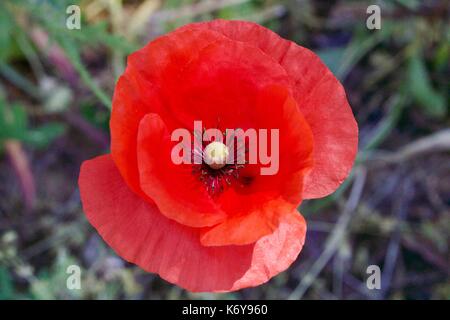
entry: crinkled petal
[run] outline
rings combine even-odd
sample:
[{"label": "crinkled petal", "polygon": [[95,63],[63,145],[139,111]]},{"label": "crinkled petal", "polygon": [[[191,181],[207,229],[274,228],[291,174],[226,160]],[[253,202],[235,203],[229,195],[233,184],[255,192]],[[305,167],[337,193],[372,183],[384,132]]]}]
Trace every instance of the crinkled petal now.
[{"label": "crinkled petal", "polygon": [[[253,243],[260,238],[273,232],[284,215],[293,212],[299,205],[302,198],[303,180],[313,165],[313,140],[311,131],[308,124],[299,111],[294,99],[288,95],[286,91],[277,86],[267,88],[260,96],[254,108],[260,111],[258,123],[263,128],[277,127],[279,131],[279,158],[273,157],[271,162],[277,162],[277,173],[270,175],[265,175],[261,173],[262,166],[249,164],[239,173],[243,179],[251,181],[244,186],[230,187],[221,194],[217,200],[223,210],[228,214],[227,219],[213,227],[204,229],[201,238],[202,244],[211,246],[224,245],[239,245]],[[258,147],[262,145],[261,140]]]},{"label": "crinkled petal", "polygon": [[154,87],[146,81],[141,78],[138,73],[126,72],[117,82],[113,99],[113,106],[110,123],[111,135],[111,149],[113,158],[126,182],[133,191],[138,194],[145,197],[145,194],[140,190],[139,176],[137,168],[137,140],[138,126],[140,121],[147,113],[156,112],[162,109],[162,101]]},{"label": "crinkled petal", "polygon": [[200,244],[198,229],[187,227],[167,218],[160,213],[156,205],[143,200],[129,189],[109,155],[104,155],[83,163],[79,179],[80,192],[84,210],[89,221],[95,227],[106,242],[121,256],[128,261],[136,264],[147,271],[157,273],[163,278],[190,291],[213,292],[233,291],[262,284],[277,274],[285,270],[297,257],[302,248],[305,238],[306,224],[302,216],[298,214],[285,215],[274,233],[264,237],[254,244],[242,246],[205,247]]},{"label": "crinkled petal", "polygon": [[290,93],[290,82],[285,70],[272,58],[257,48],[244,43],[225,39],[217,41],[202,49],[197,56],[190,61],[179,75],[179,81],[173,81],[167,88],[171,93],[171,103],[169,107],[172,115],[178,119],[187,128],[193,128],[193,122],[201,120],[205,128],[217,128],[222,130],[248,127],[258,129],[258,122],[254,121],[255,117],[263,117],[260,107],[256,105],[259,93],[269,86],[276,85],[284,88]]},{"label": "crinkled petal", "polygon": [[226,215],[210,197],[200,180],[192,174],[191,165],[181,164],[177,165],[172,162],[171,153],[173,145],[167,127],[159,115],[155,114],[148,114],[141,121],[139,128],[137,153],[141,187],[144,193],[153,200],[164,215],[182,224],[193,227],[201,227],[214,225],[224,220]]},{"label": "crinkled petal", "polygon": [[311,51],[292,42],[282,38],[273,32],[255,23],[244,21],[235,21],[216,20],[209,22],[191,24],[180,29],[180,31],[199,29],[215,30],[232,39],[253,45],[272,57],[283,67],[291,78],[295,98],[301,111],[310,125],[314,138],[314,154],[315,164],[305,181],[304,198],[320,198],[332,193],[343,182],[350,172],[357,152],[358,136],[358,128],[345,94],[344,88],[327,67],[323,64],[318,56]]},{"label": "crinkled petal", "polygon": [[167,100],[172,93],[167,91],[172,81],[178,81],[182,70],[203,48],[220,39],[227,39],[217,32],[206,30],[199,31],[187,30],[181,32],[171,33],[154,40],[140,50],[136,51],[128,57],[127,68],[116,85],[113,100],[110,124],[111,132],[111,152],[114,160],[126,182],[134,192],[143,195],[140,189],[136,153],[138,127],[141,119],[146,114],[151,112],[161,114],[165,119],[166,123],[172,127],[178,125],[171,122],[173,118],[167,108]]}]

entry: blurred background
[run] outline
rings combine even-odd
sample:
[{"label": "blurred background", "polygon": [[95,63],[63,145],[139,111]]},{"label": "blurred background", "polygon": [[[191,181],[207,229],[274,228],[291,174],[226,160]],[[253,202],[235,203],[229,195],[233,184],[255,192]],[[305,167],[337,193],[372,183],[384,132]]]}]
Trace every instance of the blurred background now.
[{"label": "blurred background", "polygon": [[[450,258],[449,254],[450,214],[450,133],[449,100],[450,14],[448,1],[393,0],[389,1],[229,0],[103,0],[81,1],[49,0],[1,0],[0,5],[0,299],[200,299],[204,298],[253,299],[450,299]],[[87,221],[82,211],[77,185],[81,161],[109,152],[108,124],[112,94],[116,80],[124,69],[127,55],[154,38],[184,24],[213,18],[242,19],[255,21],[316,52],[343,83],[360,128],[360,151],[352,174],[337,192],[324,199],[304,202],[300,209],[309,223],[306,244],[297,261],[286,271],[262,286],[228,294],[191,294],[122,260],[104,243]],[[82,290],[67,290],[67,267],[74,264],[82,268]],[[367,9],[372,3],[381,7],[381,30],[370,30],[366,27]],[[81,9],[81,30],[66,28],[67,6],[77,3]],[[368,290],[366,283],[368,265],[378,265],[381,269],[381,290]]]}]

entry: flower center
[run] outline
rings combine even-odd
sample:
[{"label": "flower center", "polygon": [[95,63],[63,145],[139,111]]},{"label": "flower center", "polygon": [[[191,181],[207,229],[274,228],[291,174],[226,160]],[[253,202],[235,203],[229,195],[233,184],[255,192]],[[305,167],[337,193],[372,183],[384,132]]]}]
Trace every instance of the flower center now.
[{"label": "flower center", "polygon": [[223,143],[214,141],[206,146],[203,152],[203,158],[207,165],[213,169],[219,169],[223,168],[226,164],[229,154],[229,150],[227,146]]}]

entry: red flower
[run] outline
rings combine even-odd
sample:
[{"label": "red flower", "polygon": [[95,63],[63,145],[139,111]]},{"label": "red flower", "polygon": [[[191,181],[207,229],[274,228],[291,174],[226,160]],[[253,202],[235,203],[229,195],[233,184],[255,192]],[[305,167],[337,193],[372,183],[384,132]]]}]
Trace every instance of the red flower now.
[{"label": "red flower", "polygon": [[[347,101],[343,87],[314,53],[280,37],[267,29],[250,22],[217,20],[213,22],[190,24],[155,40],[129,57],[127,69],[118,81],[114,95],[111,122],[111,155],[105,155],[82,163],[79,184],[84,210],[89,220],[108,244],[123,258],[167,280],[191,291],[231,291],[261,284],[285,269],[295,260],[302,248],[307,225],[297,209],[302,199],[323,197],[334,191],[349,174],[357,149],[357,126]],[[261,175],[262,164],[228,164],[223,167],[204,164],[174,164],[170,157],[174,145],[169,134],[179,127],[192,131],[194,122],[199,120],[208,128],[279,129],[279,171],[273,175]]]}]

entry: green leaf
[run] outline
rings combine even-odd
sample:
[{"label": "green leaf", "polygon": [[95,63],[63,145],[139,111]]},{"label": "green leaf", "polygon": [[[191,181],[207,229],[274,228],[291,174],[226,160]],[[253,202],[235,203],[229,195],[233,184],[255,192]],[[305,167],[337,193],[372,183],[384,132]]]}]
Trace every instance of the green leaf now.
[{"label": "green leaf", "polygon": [[4,300],[13,299],[14,295],[14,289],[12,280],[9,271],[4,267],[0,267],[0,300]]},{"label": "green leaf", "polygon": [[420,1],[416,0],[397,0],[398,3],[410,9],[410,10],[414,10],[418,8],[420,5],[421,4]]},{"label": "green leaf", "polygon": [[0,139],[16,139],[21,140],[24,136],[24,132],[26,131],[27,123],[27,115],[24,108],[20,105],[17,104],[7,108],[3,100],[0,100]]},{"label": "green leaf", "polygon": [[48,123],[40,127],[32,129],[28,128],[28,117],[25,108],[19,104],[14,104],[8,108],[4,100],[0,99],[0,140],[13,139],[22,141],[38,148],[46,146],[54,139],[64,133],[65,129],[64,125],[57,123]]},{"label": "green leaf", "polygon": [[344,49],[342,48],[331,48],[329,49],[325,49],[318,52],[318,54],[321,59],[334,74],[336,74],[340,66],[344,53]]},{"label": "green leaf", "polygon": [[439,46],[439,47],[436,51],[436,53],[434,59],[434,65],[436,69],[446,69],[444,68],[449,66],[448,65],[450,58],[450,44],[445,41]]},{"label": "green leaf", "polygon": [[47,145],[56,138],[61,135],[65,132],[65,126],[61,124],[57,123],[48,123],[38,128],[33,130],[28,130],[25,135],[23,141],[27,142],[36,147],[41,148]]},{"label": "green leaf", "polygon": [[0,49],[1,47],[0,54],[0,61],[6,61],[11,55],[14,51],[13,39],[13,35],[15,28],[15,24],[10,13],[8,11],[4,3],[0,3]]},{"label": "green leaf", "polygon": [[110,110],[112,102],[108,95],[100,88],[84,65],[81,59],[80,53],[78,48],[74,42],[67,39],[60,39],[60,45],[64,50],[74,67],[76,69],[85,85],[89,87],[96,97]]},{"label": "green leaf", "polygon": [[418,55],[413,55],[410,59],[408,65],[408,80],[407,85],[409,94],[413,97],[415,101],[423,110],[428,116],[435,118],[441,118],[445,116],[447,112],[447,108],[445,99],[443,95],[432,87],[428,72],[422,57]]},{"label": "green leaf", "polygon": [[383,28],[375,33],[371,32],[364,28],[357,28],[354,33],[352,40],[345,49],[340,60],[340,64],[335,73],[337,78],[343,80],[355,66],[359,63],[361,59],[372,51],[378,44],[392,35],[393,27],[387,21],[383,23]]}]

